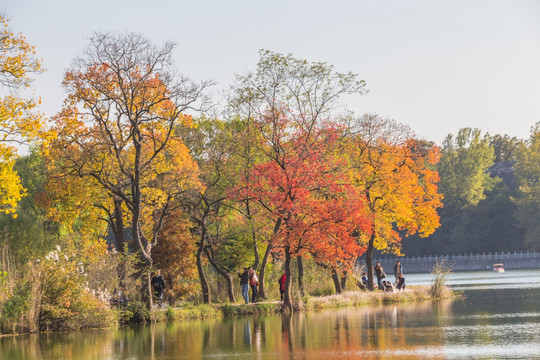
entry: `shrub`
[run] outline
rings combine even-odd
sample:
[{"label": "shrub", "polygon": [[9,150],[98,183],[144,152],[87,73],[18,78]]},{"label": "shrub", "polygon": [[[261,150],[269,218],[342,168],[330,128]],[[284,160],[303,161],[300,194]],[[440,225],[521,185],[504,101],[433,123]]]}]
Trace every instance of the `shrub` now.
[{"label": "shrub", "polygon": [[86,328],[111,326],[115,316],[108,305],[109,295],[107,291],[90,288],[84,266],[73,257],[62,251],[58,245],[56,250],[51,252],[41,261],[34,264],[31,271],[40,275],[42,280],[42,296],[40,301],[39,326],[41,330],[73,330]]},{"label": "shrub", "polygon": [[131,323],[145,323],[151,320],[151,313],[146,304],[138,300],[130,300],[126,305],[118,309],[119,318],[119,322],[124,324]]}]

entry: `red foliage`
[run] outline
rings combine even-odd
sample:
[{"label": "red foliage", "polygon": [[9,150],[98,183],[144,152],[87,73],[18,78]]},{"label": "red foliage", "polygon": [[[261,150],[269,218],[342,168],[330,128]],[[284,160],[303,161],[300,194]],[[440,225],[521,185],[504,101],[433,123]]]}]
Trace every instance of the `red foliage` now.
[{"label": "red foliage", "polygon": [[274,114],[263,119],[258,124],[263,129],[272,129],[266,138],[267,142],[263,150],[268,157],[265,161],[254,166],[250,182],[245,184],[237,195],[253,198],[260,202],[276,222],[281,221],[281,227],[274,240],[274,248],[280,252],[287,245],[291,255],[312,256],[319,262],[328,265],[352,263],[365,249],[358,244],[357,237],[353,235],[359,230],[368,231],[371,223],[366,211],[365,198],[355,188],[348,185],[344,164],[335,154],[333,148],[337,139],[337,128],[330,123],[324,123],[319,126],[304,126],[293,124],[280,114]]}]

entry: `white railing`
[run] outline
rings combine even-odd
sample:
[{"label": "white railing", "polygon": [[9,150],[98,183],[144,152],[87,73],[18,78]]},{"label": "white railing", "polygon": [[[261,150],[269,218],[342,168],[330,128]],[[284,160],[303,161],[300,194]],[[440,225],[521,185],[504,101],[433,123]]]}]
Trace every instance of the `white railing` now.
[{"label": "white railing", "polygon": [[540,252],[512,252],[478,253],[462,254],[440,255],[412,256],[396,257],[394,256],[374,257],[374,261],[399,260],[402,262],[412,262],[435,261],[440,261],[444,259],[449,261],[456,260],[498,260],[521,259],[527,259],[540,258]]}]

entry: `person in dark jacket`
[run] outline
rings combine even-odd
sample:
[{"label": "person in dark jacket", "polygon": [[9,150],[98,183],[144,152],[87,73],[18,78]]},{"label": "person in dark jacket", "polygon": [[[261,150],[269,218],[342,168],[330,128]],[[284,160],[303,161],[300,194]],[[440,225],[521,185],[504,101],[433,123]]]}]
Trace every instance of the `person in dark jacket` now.
[{"label": "person in dark jacket", "polygon": [[367,272],[363,272],[363,274],[361,280],[362,284],[366,287],[368,287],[368,283],[369,283],[367,275]]},{"label": "person in dark jacket", "polygon": [[160,271],[161,270],[157,270],[157,271],[151,280],[151,284],[153,288],[155,297],[160,300],[163,298],[163,294],[165,289],[166,288],[165,283],[163,276],[161,276]]},{"label": "person in dark jacket", "polygon": [[249,277],[248,268],[243,268],[243,272],[238,274],[240,281],[242,296],[244,299],[246,304],[249,303]]},{"label": "person in dark jacket", "polygon": [[386,273],[385,275],[383,268],[380,263],[381,262],[377,262],[375,267],[374,268],[375,273],[377,280],[378,287],[380,290],[384,290],[384,288],[381,281],[386,277]]},{"label": "person in dark jacket", "polygon": [[279,289],[280,293],[281,301],[283,301],[283,299],[285,291],[286,278],[286,274],[284,271],[283,273],[278,282],[279,282]]}]

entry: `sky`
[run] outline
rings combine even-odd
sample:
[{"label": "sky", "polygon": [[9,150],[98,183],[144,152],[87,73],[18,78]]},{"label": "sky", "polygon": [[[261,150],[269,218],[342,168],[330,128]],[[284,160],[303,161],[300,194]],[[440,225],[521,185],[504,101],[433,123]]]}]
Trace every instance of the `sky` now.
[{"label": "sky", "polygon": [[35,91],[42,99],[41,111],[50,117],[60,110],[65,94],[60,82],[73,59],[85,49],[93,33],[108,31],[141,33],[157,45],[169,40],[176,42],[175,63],[179,71],[195,80],[210,79],[218,83],[212,90],[215,100],[234,81],[234,75],[256,70],[259,49],[267,49],[310,61],[321,61],[333,65],[338,72],[353,72],[366,81],[369,92],[366,96],[349,96],[344,99],[346,107],[358,114],[375,113],[407,125],[420,137],[440,144],[447,134],[456,134],[460,128],[475,127],[491,134],[505,134],[523,139],[528,138],[531,127],[540,120],[540,1],[458,0],[447,1],[419,0],[357,1],[327,0],[271,0],[155,1],[125,0],[0,0],[0,10],[9,17],[12,30],[24,34],[44,61],[46,72],[38,76],[35,82]]}]

